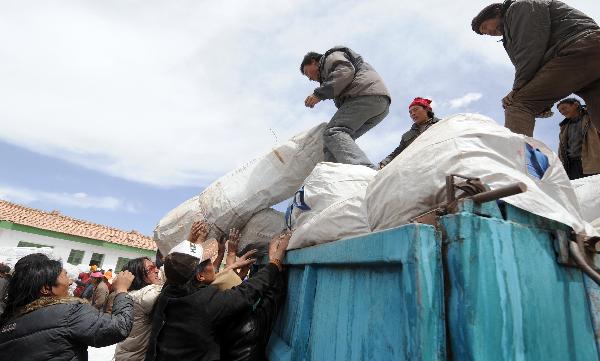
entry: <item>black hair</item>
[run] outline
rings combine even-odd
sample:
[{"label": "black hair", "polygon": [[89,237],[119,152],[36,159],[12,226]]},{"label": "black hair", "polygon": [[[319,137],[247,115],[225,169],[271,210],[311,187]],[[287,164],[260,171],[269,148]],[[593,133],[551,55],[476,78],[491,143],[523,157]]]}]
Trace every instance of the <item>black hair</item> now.
[{"label": "black hair", "polygon": [[471,25],[473,31],[480,35],[484,35],[480,31],[481,24],[487,20],[502,16],[503,7],[503,3],[494,3],[487,6],[482,10],[480,11],[478,15],[473,18]]},{"label": "black hair", "polygon": [[160,249],[157,249],[156,254],[155,260],[155,264],[157,267],[158,268],[162,267],[163,263],[164,257],[161,252]]},{"label": "black hair", "polygon": [[430,110],[427,110],[427,112],[428,118],[429,118],[433,119],[435,116],[434,112]]},{"label": "black hair", "polygon": [[166,256],[164,260],[164,267],[167,282],[178,285],[184,285],[192,283],[195,279],[196,274],[203,271],[206,266],[210,263],[210,259],[200,262],[198,258],[182,253],[175,252]]},{"label": "black hair", "polygon": [[6,265],[7,264],[0,263],[0,273],[2,273],[9,274],[11,270],[10,266]]},{"label": "black hair", "polygon": [[323,54],[318,53],[314,52],[308,52],[304,57],[300,65],[300,71],[304,76],[304,66],[311,64],[313,60],[317,61],[318,62],[322,58]]},{"label": "black hair", "polygon": [[145,260],[151,261],[148,257],[138,257],[140,258],[131,259],[121,268],[121,272],[127,270],[133,274],[135,278],[133,280],[131,285],[128,290],[131,291],[138,290],[150,284],[145,281],[146,269],[144,265]]},{"label": "black hair", "polygon": [[19,310],[18,309],[40,298],[40,292],[43,287],[51,287],[57,285],[57,281],[63,269],[61,261],[52,260],[42,253],[37,253],[28,255],[22,258],[15,264],[14,271],[7,288],[7,293],[5,301],[6,306],[5,311],[2,315],[2,321],[6,320]]},{"label": "black hair", "polygon": [[208,265],[212,261],[209,259],[207,259],[196,266],[192,274],[192,275],[185,284],[184,287],[187,289],[190,294],[196,291],[201,284],[200,283],[196,278],[197,274],[202,272]]}]

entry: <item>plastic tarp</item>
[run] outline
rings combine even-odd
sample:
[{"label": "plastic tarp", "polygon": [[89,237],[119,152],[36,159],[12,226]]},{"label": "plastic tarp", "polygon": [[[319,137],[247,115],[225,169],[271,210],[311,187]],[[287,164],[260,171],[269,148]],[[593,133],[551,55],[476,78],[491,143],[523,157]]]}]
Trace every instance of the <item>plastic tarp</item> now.
[{"label": "plastic tarp", "polygon": [[[367,190],[366,197],[369,224],[372,230],[381,230],[405,224],[413,217],[432,208],[445,200],[445,175],[458,174],[470,177],[478,177],[493,190],[519,182],[526,183],[528,192],[504,198],[506,202],[537,215],[568,225],[578,233],[590,236],[597,234],[592,226],[583,219],[576,195],[557,155],[542,143],[532,138],[513,133],[487,117],[476,114],[458,114],[438,122],[421,135],[404,151],[376,175]],[[533,158],[542,163],[547,160],[547,164],[531,164]]]},{"label": "plastic tarp", "polygon": [[573,180],[571,181],[580,205],[582,217],[596,227],[596,229],[600,229],[600,175],[596,175]]},{"label": "plastic tarp", "polygon": [[287,218],[287,224],[294,230],[287,249],[301,248],[342,238],[371,232],[368,225],[364,199],[366,190],[369,183],[374,177],[377,171],[364,166],[324,162],[318,164],[306,180],[303,186],[296,194],[288,211]]},{"label": "plastic tarp", "polygon": [[323,161],[323,150],[322,135],[326,122],[294,137],[273,149],[268,153],[251,161],[218,179],[197,196],[185,202],[168,213],[159,223],[154,231],[154,239],[163,254],[167,254],[172,247],[186,237],[193,221],[203,218],[216,226],[212,233],[217,237],[232,228],[241,229],[254,214],[291,197],[318,162]]}]

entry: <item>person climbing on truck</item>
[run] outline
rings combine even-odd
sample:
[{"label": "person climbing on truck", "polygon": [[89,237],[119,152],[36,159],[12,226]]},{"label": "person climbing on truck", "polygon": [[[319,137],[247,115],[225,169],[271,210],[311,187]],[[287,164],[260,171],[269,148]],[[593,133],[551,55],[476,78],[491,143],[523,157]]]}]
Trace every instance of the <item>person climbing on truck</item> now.
[{"label": "person climbing on truck", "polygon": [[391,162],[396,157],[419,136],[431,126],[440,120],[435,115],[431,106],[432,100],[420,97],[416,97],[409,105],[409,114],[414,123],[410,129],[402,136],[399,146],[390,154],[379,163],[381,169]]},{"label": "person climbing on truck", "polygon": [[330,121],[323,133],[325,161],[366,166],[376,169],[365,153],[356,145],[355,140],[377,125],[388,115],[391,98],[389,92],[379,74],[367,63],[363,59],[361,55],[346,47],[339,46],[331,49],[322,54],[314,52],[310,52],[305,55],[300,66],[300,70],[309,80],[319,82],[320,86],[313,91],[305,100],[305,106],[311,108],[322,100],[333,99],[335,104],[338,109]]},{"label": "person climbing on truck", "polygon": [[591,122],[600,129],[600,28],[594,20],[582,12],[558,0],[508,0],[503,3],[495,3],[486,7],[472,20],[471,27],[476,34],[501,37],[505,49],[515,68],[515,76],[512,89],[502,101],[505,112],[505,127],[516,133],[533,136],[536,115],[546,111],[557,101],[573,93],[583,98],[588,105]]}]

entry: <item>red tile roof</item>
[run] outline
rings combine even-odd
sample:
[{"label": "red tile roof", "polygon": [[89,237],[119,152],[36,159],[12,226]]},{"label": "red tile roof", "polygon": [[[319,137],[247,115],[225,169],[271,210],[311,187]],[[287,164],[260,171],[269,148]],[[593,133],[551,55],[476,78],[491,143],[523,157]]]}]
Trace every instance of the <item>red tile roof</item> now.
[{"label": "red tile roof", "polygon": [[128,232],[118,229],[66,216],[57,211],[48,212],[12,203],[4,200],[0,200],[0,221],[7,221],[18,224],[34,227],[40,229],[64,233],[71,235],[84,237],[147,250],[156,250],[156,246],[152,238],[144,235],[134,230]]}]

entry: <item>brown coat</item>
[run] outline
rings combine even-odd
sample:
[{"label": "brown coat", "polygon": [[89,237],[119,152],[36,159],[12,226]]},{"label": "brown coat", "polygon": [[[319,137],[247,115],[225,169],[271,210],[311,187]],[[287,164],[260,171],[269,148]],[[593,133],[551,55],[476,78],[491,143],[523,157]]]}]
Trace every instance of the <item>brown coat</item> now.
[{"label": "brown coat", "polygon": [[101,281],[95,288],[93,294],[91,302],[92,306],[101,311],[104,312],[106,304],[109,294],[109,289],[105,281]]},{"label": "brown coat", "polygon": [[144,361],[152,326],[152,314],[153,308],[162,288],[162,285],[151,284],[142,288],[142,289],[128,292],[134,303],[133,320],[133,327],[128,337],[116,346],[114,357],[115,361]]},{"label": "brown coat", "polygon": [[[591,119],[588,113],[584,111],[582,121],[582,125],[584,133],[582,148],[582,168],[584,174],[588,175],[600,173],[600,131],[592,124]],[[565,168],[568,168],[567,148],[568,148],[568,135],[567,128],[568,120],[566,119],[560,123],[559,148],[559,157],[565,166]]]}]

